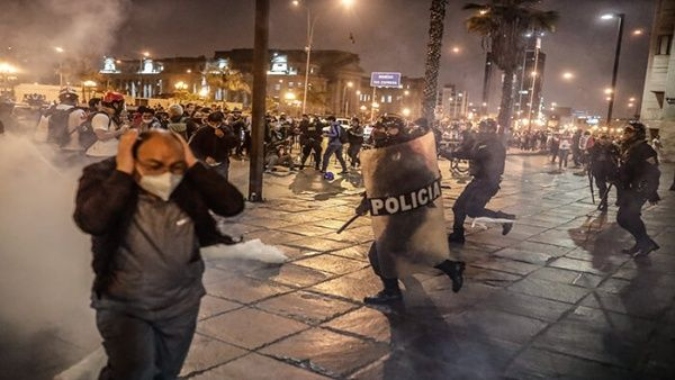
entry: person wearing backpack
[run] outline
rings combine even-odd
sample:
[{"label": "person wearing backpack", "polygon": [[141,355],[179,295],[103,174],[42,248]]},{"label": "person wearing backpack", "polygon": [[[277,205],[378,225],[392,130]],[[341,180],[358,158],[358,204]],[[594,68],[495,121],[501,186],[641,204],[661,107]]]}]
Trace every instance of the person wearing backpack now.
[{"label": "person wearing backpack", "polygon": [[342,168],[342,172],[339,174],[345,174],[349,173],[346,163],[343,157],[343,141],[348,141],[348,137],[346,132],[339,123],[336,122],[335,116],[330,115],[326,120],[330,123],[329,130],[326,135],[329,139],[327,148],[323,156],[321,173],[326,173],[326,172],[330,158],[334,153]]},{"label": "person wearing backpack", "polygon": [[646,140],[646,127],[640,122],[631,122],[624,128],[624,149],[622,153],[618,184],[621,188],[618,203],[619,207],[616,218],[618,225],[629,232],[635,239],[635,243],[631,248],[622,250],[623,253],[632,255],[634,257],[643,257],[655,250],[660,249],[658,245],[647,233],[646,228],[641,218],[641,208],[647,200],[651,205],[657,204],[660,199],[657,191],[659,184],[660,174],[657,154]]},{"label": "person wearing backpack", "polygon": [[104,157],[110,157],[117,154],[118,144],[118,138],[129,129],[128,125],[122,122],[120,115],[124,109],[125,103],[124,96],[120,93],[112,91],[108,91],[101,100],[101,112],[95,114],[91,120],[91,128],[95,134],[97,139],[86,151],[86,156],[97,160]]},{"label": "person wearing backpack", "polygon": [[68,152],[76,152],[83,151],[78,139],[79,133],[78,127],[87,119],[85,111],[77,106],[79,98],[77,92],[67,86],[59,91],[59,104],[49,109],[45,114],[47,129],[46,142],[54,145],[63,151]]}]

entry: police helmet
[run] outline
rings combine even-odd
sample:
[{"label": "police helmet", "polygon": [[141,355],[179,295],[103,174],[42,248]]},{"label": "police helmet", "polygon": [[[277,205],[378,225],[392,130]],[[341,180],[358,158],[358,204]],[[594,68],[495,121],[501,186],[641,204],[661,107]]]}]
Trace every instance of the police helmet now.
[{"label": "police helmet", "polygon": [[626,127],[624,131],[630,131],[634,133],[635,133],[635,138],[640,139],[644,139],[646,136],[646,126],[638,121],[630,121]]},{"label": "police helmet", "polygon": [[381,127],[383,127],[387,129],[392,128],[397,128],[401,130],[405,128],[406,124],[405,120],[401,117],[396,115],[385,115],[378,118],[376,123]]},{"label": "police helmet", "polygon": [[498,130],[497,129],[497,122],[493,119],[490,118],[480,121],[479,125],[479,129],[486,129],[494,131]]}]

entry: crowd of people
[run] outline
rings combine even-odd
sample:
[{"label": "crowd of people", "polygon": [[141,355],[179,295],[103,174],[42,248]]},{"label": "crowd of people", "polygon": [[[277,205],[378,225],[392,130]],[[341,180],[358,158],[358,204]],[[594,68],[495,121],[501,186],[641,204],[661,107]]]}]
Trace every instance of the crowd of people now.
[{"label": "crowd of people", "polygon": [[[218,230],[215,217],[239,215],[245,207],[244,197],[227,179],[231,159],[245,159],[251,149],[251,120],[238,109],[230,110],[186,104],[164,108],[143,106],[128,113],[123,95],[112,91],[80,108],[77,94],[67,88],[60,92],[59,103],[45,112],[36,130],[34,139],[57,146],[65,156],[84,158],[86,164],[77,190],[74,220],[78,226],[92,237],[94,279],[92,303],[109,362],[101,372],[100,379],[177,378],[195,332],[200,301],[205,292],[201,281],[204,267],[199,248],[217,244],[237,244],[235,240]],[[289,171],[303,170],[308,163],[329,179],[329,163],[334,156],[345,174],[366,164],[363,199],[355,208],[355,218],[371,213],[375,236],[368,255],[373,271],[382,281],[382,291],[363,299],[366,304],[389,305],[403,300],[398,278],[431,268],[448,276],[456,293],[463,288],[465,264],[448,247],[465,245],[465,218],[487,218],[501,225],[502,236],[511,233],[516,215],[487,208],[489,202],[498,192],[503,179],[507,150],[497,132],[498,124],[490,119],[479,122],[477,131],[450,129],[462,143],[448,150],[439,144],[446,132],[435,128],[423,118],[410,122],[396,116],[381,116],[367,133],[358,118],[352,118],[347,129],[334,118],[304,115],[299,119],[268,115],[265,122],[264,138],[266,173],[286,164]],[[634,244],[622,251],[637,258],[659,249],[640,218],[644,203],[657,204],[660,173],[657,151],[648,143],[645,125],[631,121],[616,142],[604,134],[594,136],[588,132],[535,137],[525,147],[546,145],[561,169],[572,154],[572,164],[582,166],[598,190],[600,212],[608,211],[607,195],[612,187],[617,188],[617,224],[633,235]],[[468,160],[471,179],[452,206],[454,218],[451,234],[446,234],[440,187],[437,157]]]}]

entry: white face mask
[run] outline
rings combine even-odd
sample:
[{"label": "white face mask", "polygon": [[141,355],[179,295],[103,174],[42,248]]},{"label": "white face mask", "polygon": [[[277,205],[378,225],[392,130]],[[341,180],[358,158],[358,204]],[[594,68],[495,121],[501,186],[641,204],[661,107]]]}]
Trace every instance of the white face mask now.
[{"label": "white face mask", "polygon": [[138,182],[139,186],[148,192],[160,198],[165,201],[168,201],[171,194],[180,183],[183,177],[182,175],[174,174],[170,172],[166,172],[158,175],[141,175],[140,179]]}]

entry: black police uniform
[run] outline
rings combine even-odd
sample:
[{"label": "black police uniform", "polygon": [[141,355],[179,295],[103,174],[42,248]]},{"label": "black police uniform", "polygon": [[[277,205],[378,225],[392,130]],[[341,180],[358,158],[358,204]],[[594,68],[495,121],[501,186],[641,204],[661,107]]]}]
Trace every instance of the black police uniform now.
[{"label": "black police uniform", "polygon": [[305,164],[312,150],[315,163],[315,169],[320,170],[322,148],[323,132],[323,124],[317,119],[311,122],[309,120],[303,119],[300,123],[299,127],[300,131],[300,143],[302,147],[301,170],[304,169]]},{"label": "black police uniform", "polygon": [[[470,172],[473,177],[472,181],[467,185],[453,205],[454,220],[453,227],[453,232],[448,238],[450,243],[464,243],[464,222],[467,216],[511,219],[515,219],[514,215],[498,211],[494,211],[484,208],[489,201],[498,191],[504,169],[506,154],[505,148],[496,134],[491,133],[486,136],[479,136],[478,140],[471,149],[452,152],[451,157],[470,160]],[[504,223],[502,232],[505,236],[512,227],[512,223]]]},{"label": "black police uniform", "polygon": [[618,203],[619,207],[616,220],[619,225],[630,233],[634,237],[636,242],[634,246],[622,252],[643,257],[659,247],[647,234],[645,225],[641,219],[641,209],[645,202],[655,203],[660,200],[657,192],[660,174],[658,167],[658,160],[656,151],[643,139],[638,139],[628,144],[623,154],[619,174],[619,184],[622,188]]},{"label": "black police uniform", "polygon": [[607,208],[607,195],[608,183],[616,180],[618,169],[618,162],[620,154],[618,146],[611,143],[608,144],[596,143],[589,150],[591,173],[594,179],[599,195],[600,203],[598,209],[605,211]]}]

